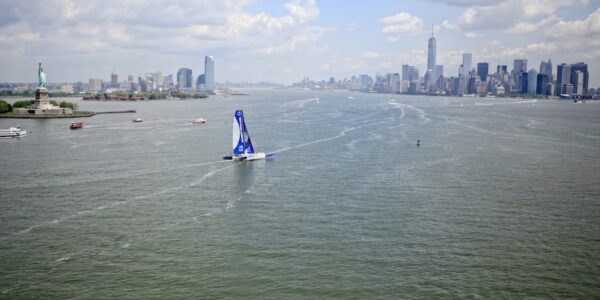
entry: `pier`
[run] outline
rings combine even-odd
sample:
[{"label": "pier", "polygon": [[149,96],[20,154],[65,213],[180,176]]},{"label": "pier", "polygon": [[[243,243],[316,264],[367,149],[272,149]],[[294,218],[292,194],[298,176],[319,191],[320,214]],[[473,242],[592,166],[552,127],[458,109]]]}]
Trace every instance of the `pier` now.
[{"label": "pier", "polygon": [[110,111],[98,112],[93,113],[95,114],[110,114],[127,113],[136,113],[136,110],[124,110],[122,111]]}]

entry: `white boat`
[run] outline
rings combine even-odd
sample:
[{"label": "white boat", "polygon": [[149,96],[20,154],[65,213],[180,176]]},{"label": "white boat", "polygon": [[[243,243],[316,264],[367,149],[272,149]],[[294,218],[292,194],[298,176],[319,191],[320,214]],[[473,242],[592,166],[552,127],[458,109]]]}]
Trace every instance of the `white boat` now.
[{"label": "white boat", "polygon": [[8,129],[0,129],[0,137],[3,138],[23,137],[23,136],[27,135],[27,131],[25,130],[21,130],[21,128],[19,127],[11,127]]},{"label": "white boat", "polygon": [[140,118],[137,118],[132,120],[135,124],[136,123],[144,121]]},{"label": "white boat", "polygon": [[237,110],[234,115],[233,126],[233,140],[232,138],[233,153],[232,155],[224,156],[223,159],[230,160],[234,160],[247,161],[263,159],[272,157],[275,154],[271,153],[255,153],[244,119],[243,112],[242,110]]},{"label": "white boat", "polygon": [[192,124],[201,124],[206,122],[206,119],[202,118],[200,118],[192,120]]}]

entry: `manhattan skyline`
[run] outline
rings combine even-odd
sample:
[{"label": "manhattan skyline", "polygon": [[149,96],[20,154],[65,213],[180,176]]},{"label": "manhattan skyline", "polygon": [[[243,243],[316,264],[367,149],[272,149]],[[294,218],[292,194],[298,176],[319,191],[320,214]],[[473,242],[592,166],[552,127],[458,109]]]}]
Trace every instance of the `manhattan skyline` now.
[{"label": "manhattan skyline", "polygon": [[197,70],[204,69],[204,55],[213,55],[219,68],[214,81],[269,81],[288,83],[306,76],[313,78],[344,78],[355,74],[398,73],[404,63],[414,65],[424,75],[427,70],[427,43],[432,33],[437,41],[435,64],[444,66],[444,74],[457,74],[465,53],[472,53],[472,65],[487,61],[492,69],[497,65],[512,65],[513,59],[522,58],[535,63],[550,58],[555,64],[585,61],[590,68],[590,87],[600,87],[600,79],[592,75],[600,73],[600,2],[580,0],[542,1],[508,1],[433,0],[396,3],[380,1],[338,3],[321,1],[190,1],[152,1],[141,5],[136,2],[114,2],[82,3],[66,1],[23,3],[16,1],[7,1],[0,4],[0,82],[32,82],[37,61],[42,61],[51,74],[49,82],[71,82],[94,78],[104,78],[113,71],[123,76],[157,69],[169,74],[184,66]]}]

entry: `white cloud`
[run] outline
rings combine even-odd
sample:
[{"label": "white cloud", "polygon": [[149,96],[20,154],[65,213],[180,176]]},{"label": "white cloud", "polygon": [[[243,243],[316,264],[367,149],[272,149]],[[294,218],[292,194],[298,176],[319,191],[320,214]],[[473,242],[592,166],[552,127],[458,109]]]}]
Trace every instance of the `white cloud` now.
[{"label": "white cloud", "polygon": [[546,36],[558,39],[571,39],[575,37],[584,37],[587,41],[600,38],[600,7],[583,20],[565,21],[560,21],[546,32]]},{"label": "white cloud", "polygon": [[381,21],[384,25],[382,32],[386,33],[389,41],[397,41],[401,35],[413,35],[417,34],[421,32],[423,27],[423,21],[421,18],[417,17],[405,12],[401,12],[394,15],[383,18]]},{"label": "white cloud", "polygon": [[557,19],[555,14],[558,8],[573,5],[581,5],[586,4],[588,0],[506,0],[484,5],[475,5],[467,8],[456,22],[445,22],[446,28],[456,27],[469,32],[484,30],[503,30],[507,33],[526,33],[534,31],[556,20]]}]

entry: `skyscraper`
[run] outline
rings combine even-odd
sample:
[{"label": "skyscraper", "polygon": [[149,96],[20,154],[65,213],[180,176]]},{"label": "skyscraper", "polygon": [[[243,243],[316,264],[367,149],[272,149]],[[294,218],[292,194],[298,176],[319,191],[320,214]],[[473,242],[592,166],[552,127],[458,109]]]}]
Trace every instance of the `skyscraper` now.
[{"label": "skyscraper", "polygon": [[537,81],[538,73],[534,68],[530,69],[528,73],[527,86],[527,93],[532,94],[536,94],[537,92]]},{"label": "skyscraper", "polygon": [[480,78],[481,81],[484,82],[486,81],[488,75],[489,69],[489,65],[487,62],[477,63],[477,73]]},{"label": "skyscraper", "polygon": [[587,95],[589,76],[588,68],[587,64],[581,62],[574,64],[570,65],[570,69],[571,75],[570,82],[574,87],[574,93],[578,95]]},{"label": "skyscraper", "polygon": [[432,36],[429,38],[428,43],[428,48],[427,69],[426,71],[432,70],[434,77],[437,77],[435,73],[436,57],[436,40],[433,35],[433,30],[432,32]]},{"label": "skyscraper", "polygon": [[214,64],[214,60],[212,56],[205,56],[205,87],[207,91],[212,92],[214,91],[215,87],[215,83]]},{"label": "skyscraper", "polygon": [[111,74],[111,87],[114,88],[118,88],[118,74],[117,74],[113,72]]},{"label": "skyscraper", "polygon": [[553,78],[552,73],[552,63],[550,59],[549,58],[548,62],[542,61],[540,65],[539,74],[543,74],[549,76],[547,77],[551,79]]},{"label": "skyscraper", "polygon": [[565,90],[565,86],[571,83],[571,73],[570,66],[564,63],[560,65],[557,65],[557,85],[555,91],[556,95],[558,96],[564,93],[566,93]]},{"label": "skyscraper", "polygon": [[435,79],[436,81],[440,78],[439,77],[444,75],[443,69],[443,65],[436,65],[435,67],[435,71],[434,73],[436,77]]},{"label": "skyscraper", "polygon": [[472,54],[470,53],[464,53],[463,56],[463,65],[462,63],[463,68],[463,72],[461,75],[469,76],[469,74],[472,70]]},{"label": "skyscraper", "polygon": [[188,68],[180,68],[177,73],[177,80],[178,88],[181,89],[191,89],[193,84],[192,79],[192,70]]},{"label": "skyscraper", "polygon": [[527,59],[515,59],[514,61],[513,72],[517,74],[527,72]]}]

